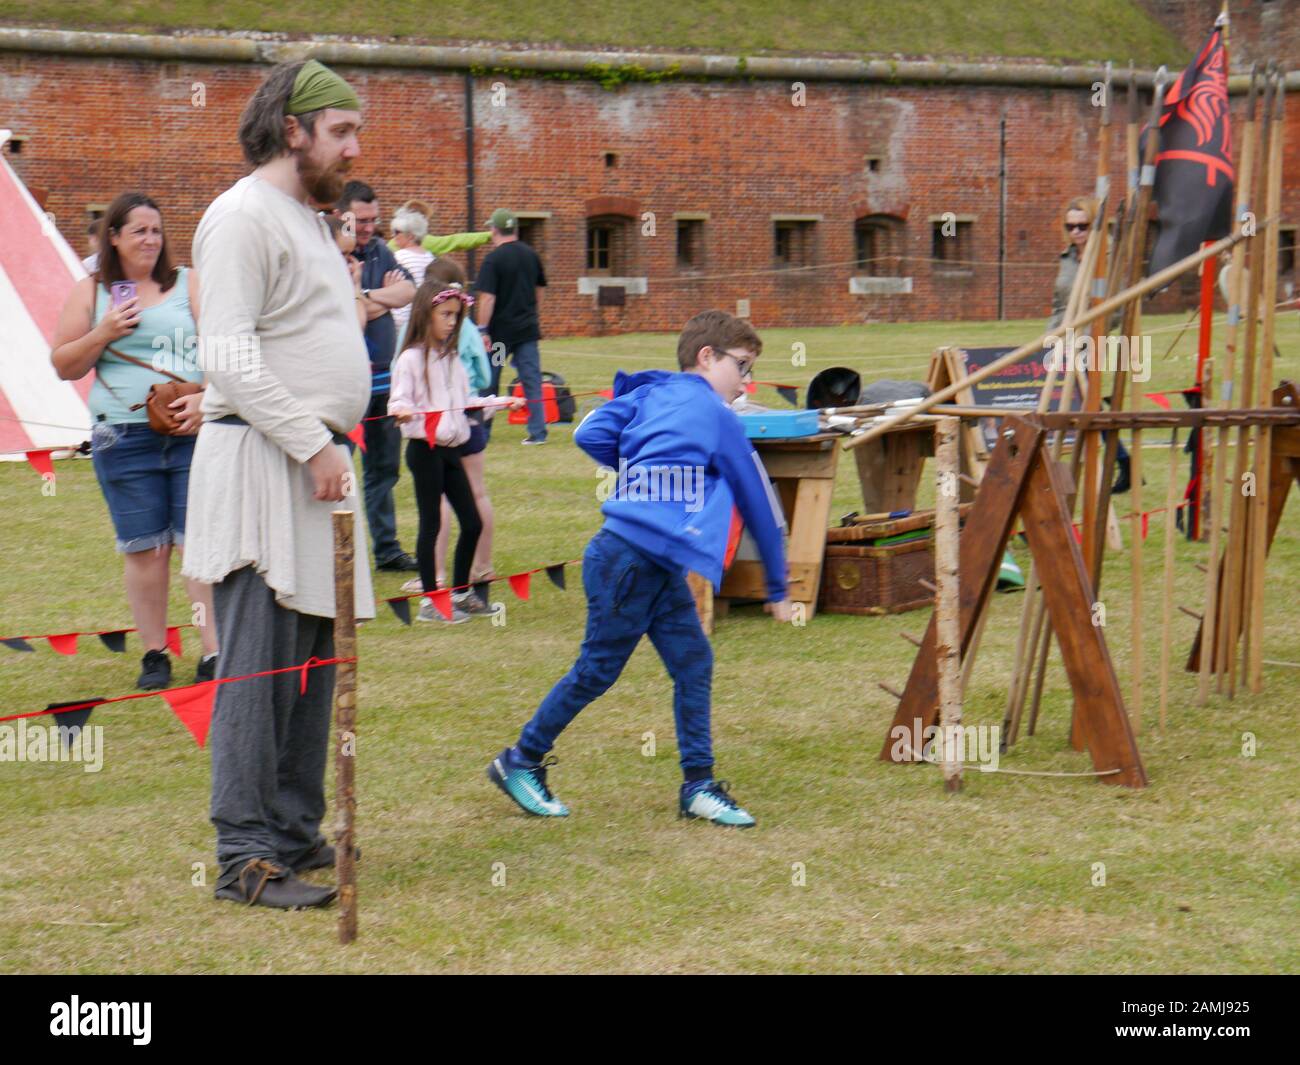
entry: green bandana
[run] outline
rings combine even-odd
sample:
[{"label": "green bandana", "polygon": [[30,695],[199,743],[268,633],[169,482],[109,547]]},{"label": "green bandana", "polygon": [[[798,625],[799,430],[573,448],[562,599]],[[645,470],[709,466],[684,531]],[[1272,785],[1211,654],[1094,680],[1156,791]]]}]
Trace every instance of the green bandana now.
[{"label": "green bandana", "polygon": [[345,80],[316,60],[308,60],[296,77],[293,90],[285,109],[285,114],[296,115],[328,108],[361,111],[359,98]]}]

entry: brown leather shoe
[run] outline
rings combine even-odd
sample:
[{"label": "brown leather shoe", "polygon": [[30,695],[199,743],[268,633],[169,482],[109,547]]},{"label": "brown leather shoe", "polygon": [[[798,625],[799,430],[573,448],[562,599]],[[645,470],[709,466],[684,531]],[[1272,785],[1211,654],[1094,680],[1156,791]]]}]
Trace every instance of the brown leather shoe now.
[{"label": "brown leather shoe", "polygon": [[293,910],[325,906],[334,900],[337,893],[334,888],[312,885],[298,879],[292,870],[281,864],[264,859],[253,859],[246,862],[233,882],[214,891],[215,898],[243,903],[250,906],[256,905]]},{"label": "brown leather shoe", "polygon": [[[336,849],[322,839],[315,848],[293,863],[292,868],[295,873],[300,873],[321,868],[332,867],[336,864]],[[359,861],[361,856],[361,847],[354,847],[354,861]]]}]

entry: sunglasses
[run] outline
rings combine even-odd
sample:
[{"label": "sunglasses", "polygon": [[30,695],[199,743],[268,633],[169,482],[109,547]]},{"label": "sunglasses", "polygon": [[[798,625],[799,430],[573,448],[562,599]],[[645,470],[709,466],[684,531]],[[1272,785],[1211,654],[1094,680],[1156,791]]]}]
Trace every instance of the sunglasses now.
[{"label": "sunglasses", "polygon": [[1064,227],[1067,231],[1078,231],[1082,232],[1087,231],[1090,227],[1090,223],[1066,223]]}]

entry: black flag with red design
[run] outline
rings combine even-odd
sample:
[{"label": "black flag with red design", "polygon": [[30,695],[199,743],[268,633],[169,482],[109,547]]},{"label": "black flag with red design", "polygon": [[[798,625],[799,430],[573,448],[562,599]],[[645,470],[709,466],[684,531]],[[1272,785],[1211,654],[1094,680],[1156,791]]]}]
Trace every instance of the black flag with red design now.
[{"label": "black flag with red design", "polygon": [[1229,120],[1226,61],[1221,32],[1216,27],[1197,56],[1166,93],[1160,120],[1160,139],[1156,162],[1154,197],[1158,206],[1159,234],[1150,257],[1149,271],[1151,275],[1200,249],[1201,243],[1225,237],[1231,231],[1234,181]]}]

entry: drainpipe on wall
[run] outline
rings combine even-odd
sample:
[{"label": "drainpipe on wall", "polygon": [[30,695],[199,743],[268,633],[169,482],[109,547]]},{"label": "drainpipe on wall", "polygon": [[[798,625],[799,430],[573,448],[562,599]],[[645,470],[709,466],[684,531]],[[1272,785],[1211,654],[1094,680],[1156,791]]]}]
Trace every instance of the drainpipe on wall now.
[{"label": "drainpipe on wall", "polygon": [[[473,97],[474,81],[472,73],[466,72],[463,80],[464,86],[466,177],[466,232],[476,231],[479,227],[476,221],[474,159],[475,161]],[[476,250],[470,247],[467,251],[467,279],[471,284],[476,278]]]},{"label": "drainpipe on wall", "polygon": [[1004,112],[1000,120],[999,175],[999,196],[998,263],[997,312],[998,320],[1005,320],[1005,304],[1004,300],[1005,288],[1006,223],[1007,185],[1006,150],[1006,117]]}]

